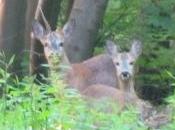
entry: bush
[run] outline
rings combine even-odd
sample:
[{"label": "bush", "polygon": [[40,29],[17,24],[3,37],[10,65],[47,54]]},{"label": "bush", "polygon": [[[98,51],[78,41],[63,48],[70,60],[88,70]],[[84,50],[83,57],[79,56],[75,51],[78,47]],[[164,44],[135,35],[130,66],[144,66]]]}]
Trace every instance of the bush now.
[{"label": "bush", "polygon": [[[1,88],[3,88],[2,94],[2,98],[0,100],[0,128],[6,130],[11,129],[24,130],[33,129],[40,130],[38,129],[63,130],[70,130],[68,129],[77,130],[90,130],[94,129],[107,130],[107,129],[114,130],[118,130],[122,129],[127,130],[133,129],[138,130],[142,130],[146,129],[142,122],[138,121],[138,113],[133,107],[129,107],[123,112],[119,114],[119,112],[116,105],[111,103],[108,101],[96,103],[92,104],[84,101],[75,89],[66,88],[59,76],[55,77],[54,73],[53,76],[56,78],[50,78],[47,80],[51,80],[52,85],[43,84],[39,86],[34,83],[34,77],[26,76],[20,82],[16,76],[16,78],[12,77],[12,74],[8,72],[9,63],[12,63],[14,58],[12,58],[10,62],[6,63],[2,61],[5,65],[5,69],[0,69],[1,78],[0,82]],[[111,109],[116,110],[112,113],[108,112]]]}]

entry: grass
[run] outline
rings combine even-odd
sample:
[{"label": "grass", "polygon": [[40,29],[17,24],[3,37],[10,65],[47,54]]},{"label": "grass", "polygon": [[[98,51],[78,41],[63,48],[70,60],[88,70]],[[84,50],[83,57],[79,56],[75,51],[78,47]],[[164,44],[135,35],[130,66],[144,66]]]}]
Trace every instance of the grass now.
[{"label": "grass", "polygon": [[[106,103],[102,103],[97,105],[91,106],[89,103],[85,102],[75,90],[62,87],[66,85],[64,85],[61,80],[57,80],[57,84],[51,85],[44,85],[39,86],[34,83],[34,77],[26,77],[20,82],[16,79],[11,81],[10,75],[9,79],[3,78],[8,81],[5,86],[6,88],[6,94],[4,91],[3,96],[0,100],[0,128],[4,130],[31,130],[29,129],[38,130],[84,130],[105,130],[109,129],[112,130],[121,129],[121,128],[126,130],[133,129],[140,127],[137,118],[137,112],[132,109],[126,111],[119,115],[116,109],[116,113],[111,113],[104,111],[114,106],[114,104]],[[1,86],[4,87],[2,82]]]},{"label": "grass", "polygon": [[[100,102],[92,104],[83,100],[80,95],[77,91],[66,87],[62,80],[58,76],[51,81],[52,84],[46,85],[48,84],[38,85],[34,84],[34,77],[25,76],[22,81],[19,81],[18,78],[12,78],[10,73],[8,73],[8,68],[13,60],[12,58],[11,61],[4,65],[6,69],[0,69],[0,76],[1,74],[0,85],[3,89],[3,93],[0,99],[0,129],[7,130],[145,130],[149,129],[139,120],[137,110],[133,107],[129,107],[125,110],[123,112],[119,113],[117,105],[113,104],[108,101]],[[175,130],[175,121],[162,128],[162,130],[168,129],[169,130]],[[174,107],[175,101],[175,96],[173,96],[167,101],[171,101],[172,106]],[[111,113],[110,111],[111,109],[115,110]]]}]

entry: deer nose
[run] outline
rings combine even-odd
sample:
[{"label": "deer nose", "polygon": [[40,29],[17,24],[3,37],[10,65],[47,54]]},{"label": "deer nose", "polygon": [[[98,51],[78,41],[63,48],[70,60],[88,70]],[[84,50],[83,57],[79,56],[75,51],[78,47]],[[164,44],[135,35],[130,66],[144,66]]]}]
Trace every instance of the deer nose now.
[{"label": "deer nose", "polygon": [[130,75],[129,72],[122,72],[122,76],[126,78],[129,78]]}]

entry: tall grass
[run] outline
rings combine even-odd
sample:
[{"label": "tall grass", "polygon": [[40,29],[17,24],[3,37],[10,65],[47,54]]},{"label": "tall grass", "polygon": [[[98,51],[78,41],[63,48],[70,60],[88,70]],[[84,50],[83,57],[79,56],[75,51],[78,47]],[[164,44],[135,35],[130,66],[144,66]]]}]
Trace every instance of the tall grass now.
[{"label": "tall grass", "polygon": [[[0,129],[5,130],[147,130],[147,127],[139,119],[137,110],[133,107],[129,107],[125,110],[123,112],[119,112],[116,104],[112,104],[110,101],[96,102],[93,104],[89,102],[84,101],[76,90],[68,88],[66,86],[57,74],[53,76],[56,77],[48,80],[52,80],[51,84],[47,84],[37,85],[34,82],[34,77],[30,76],[25,76],[22,81],[19,81],[17,77],[12,79],[11,74],[8,72],[8,68],[13,61],[14,57],[9,62],[3,64],[7,67],[0,68],[0,87],[3,88],[2,95],[0,99]],[[174,123],[167,126],[169,130],[174,130]],[[115,110],[111,113],[110,111],[111,109]],[[172,96],[173,100],[174,105],[175,100]]]}]

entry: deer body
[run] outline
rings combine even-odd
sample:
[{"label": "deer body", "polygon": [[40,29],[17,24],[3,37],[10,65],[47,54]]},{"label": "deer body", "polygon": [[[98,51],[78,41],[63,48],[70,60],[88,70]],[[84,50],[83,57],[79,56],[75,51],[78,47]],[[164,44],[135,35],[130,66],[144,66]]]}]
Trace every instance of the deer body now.
[{"label": "deer body", "polygon": [[136,105],[136,103],[137,103],[139,99],[135,96],[128,92],[122,91],[119,89],[112,87],[100,84],[96,84],[96,85],[89,86],[88,88],[84,90],[81,94],[87,98],[88,100],[91,99],[100,100],[103,99],[108,99],[113,101],[118,104],[121,109],[122,109],[127,105],[129,104]]},{"label": "deer body", "polygon": [[88,86],[90,86],[94,84],[102,84],[115,87],[117,83],[116,77],[115,68],[111,59],[108,55],[98,55],[100,56],[96,56],[92,58],[90,58],[90,59],[78,64],[73,64],[71,65],[71,69],[68,71],[66,79],[67,79],[67,82],[71,85],[75,85],[73,86],[79,89],[77,90],[83,91]]}]

